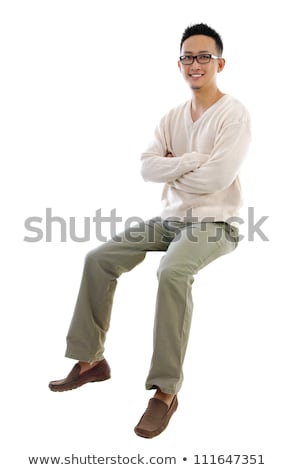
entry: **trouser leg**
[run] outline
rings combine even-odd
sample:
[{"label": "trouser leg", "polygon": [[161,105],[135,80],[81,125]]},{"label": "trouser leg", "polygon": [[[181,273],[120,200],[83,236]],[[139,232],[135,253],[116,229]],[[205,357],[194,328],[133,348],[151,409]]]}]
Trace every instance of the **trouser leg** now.
[{"label": "trouser leg", "polygon": [[139,232],[134,232],[134,228],[128,230],[90,252],[86,257],[84,269],[79,292],[73,316],[67,336],[67,343],[66,356],[75,359],[87,362],[103,359],[104,346],[106,335],[109,328],[113,298],[118,278],[122,273],[127,272],[143,261],[147,251],[166,251],[168,244],[163,239],[161,228],[161,224],[151,220],[141,226]]},{"label": "trouser leg", "polygon": [[192,292],[192,286],[195,274],[202,268],[219,257],[232,251],[237,245],[236,241],[232,240],[225,231],[223,224],[208,223],[205,230],[201,224],[194,225],[188,228],[183,228],[170,244],[168,249],[160,264],[158,271],[158,289],[154,329],[154,349],[149,373],[146,382],[146,389],[159,388],[166,393],[177,393],[182,385],[183,377],[182,367],[187,346],[190,328],[193,307]]}]

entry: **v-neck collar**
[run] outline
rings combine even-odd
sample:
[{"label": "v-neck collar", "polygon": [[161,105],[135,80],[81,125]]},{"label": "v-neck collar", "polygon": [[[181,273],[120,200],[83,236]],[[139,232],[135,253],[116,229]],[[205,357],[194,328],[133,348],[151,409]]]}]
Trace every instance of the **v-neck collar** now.
[{"label": "v-neck collar", "polygon": [[189,100],[187,106],[187,110],[188,122],[193,126],[199,124],[206,115],[220,105],[220,104],[225,98],[228,99],[229,95],[225,94],[221,97],[204,111],[204,113],[195,121],[193,121],[191,113],[192,104],[192,100]]}]

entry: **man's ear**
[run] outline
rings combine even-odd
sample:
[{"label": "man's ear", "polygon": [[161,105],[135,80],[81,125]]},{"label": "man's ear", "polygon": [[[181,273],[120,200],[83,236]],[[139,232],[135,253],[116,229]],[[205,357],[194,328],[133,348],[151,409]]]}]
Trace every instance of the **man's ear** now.
[{"label": "man's ear", "polygon": [[178,61],[178,66],[180,73],[181,71],[181,64],[179,60]]},{"label": "man's ear", "polygon": [[221,72],[224,69],[225,65],[225,59],[221,58],[222,59],[218,59],[218,68],[217,73]]}]

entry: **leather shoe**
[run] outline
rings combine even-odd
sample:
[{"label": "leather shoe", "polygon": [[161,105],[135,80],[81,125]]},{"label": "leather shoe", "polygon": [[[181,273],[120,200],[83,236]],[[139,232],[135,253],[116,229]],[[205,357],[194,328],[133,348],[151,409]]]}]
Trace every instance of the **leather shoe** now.
[{"label": "leather shoe", "polygon": [[89,382],[94,382],[108,380],[111,376],[110,372],[110,368],[105,358],[98,363],[98,364],[86,371],[80,374],[80,364],[76,363],[67,377],[64,379],[50,382],[49,387],[51,391],[57,391],[59,392],[71,390],[79,387]]},{"label": "leather shoe", "polygon": [[137,435],[141,437],[148,438],[152,438],[160,434],[167,426],[173,413],[177,410],[178,404],[177,396],[175,395],[172,401],[170,406],[169,406],[161,400],[152,397],[149,401],[148,406],[134,430]]}]

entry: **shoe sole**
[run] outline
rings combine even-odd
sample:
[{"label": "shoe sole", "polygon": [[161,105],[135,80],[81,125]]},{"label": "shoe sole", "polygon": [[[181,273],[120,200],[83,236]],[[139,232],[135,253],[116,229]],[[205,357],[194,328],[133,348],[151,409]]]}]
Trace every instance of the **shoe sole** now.
[{"label": "shoe sole", "polygon": [[78,388],[88,383],[100,382],[103,381],[107,380],[111,378],[111,376],[107,376],[107,377],[100,378],[92,380],[88,380],[77,383],[68,384],[68,386],[50,386],[49,384],[49,389],[53,392],[61,392],[73,390]]}]

